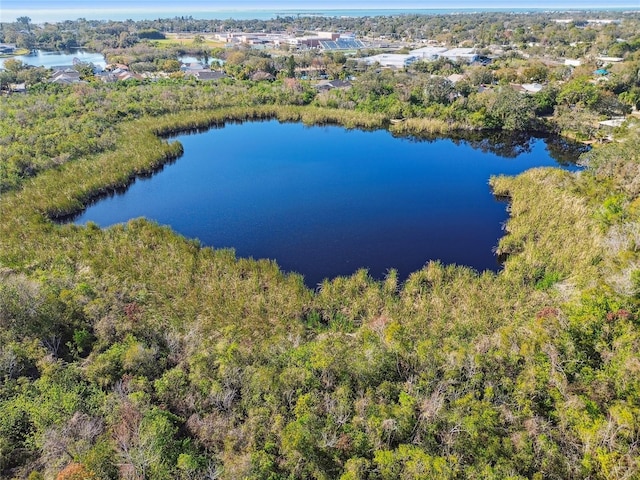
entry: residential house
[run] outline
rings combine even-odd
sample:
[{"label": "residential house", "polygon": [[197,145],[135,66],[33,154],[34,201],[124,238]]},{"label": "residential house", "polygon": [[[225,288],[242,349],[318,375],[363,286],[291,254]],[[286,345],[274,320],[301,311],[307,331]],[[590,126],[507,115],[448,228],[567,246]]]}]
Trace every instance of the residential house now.
[{"label": "residential house", "polygon": [[14,93],[26,93],[27,91],[26,83],[20,83],[18,84],[9,84],[9,92]]},{"label": "residential house", "polygon": [[217,80],[228,77],[225,73],[220,71],[213,71],[205,69],[200,70],[194,70],[185,72],[185,76],[190,76],[202,81],[206,81]]},{"label": "residential house", "polygon": [[17,48],[15,44],[0,43],[0,54],[7,54],[9,55],[14,53],[16,49]]},{"label": "residential house", "polygon": [[604,127],[615,128],[619,127],[624,123],[625,119],[625,117],[616,117],[614,118],[602,121],[599,122],[599,125]]},{"label": "residential house", "polygon": [[137,74],[127,71],[123,71],[121,72],[116,74],[117,76],[118,81],[133,80],[142,80],[143,78],[141,75]]},{"label": "residential house", "polygon": [[582,62],[581,60],[577,59],[565,59],[564,61],[564,65],[566,66],[577,67],[581,66]]},{"label": "residential house", "polygon": [[539,92],[544,87],[540,84],[535,83],[529,84],[517,84],[513,83],[509,86],[516,91],[525,94],[533,94]]},{"label": "residential house", "polygon": [[621,57],[601,56],[599,56],[595,58],[597,61],[605,64],[608,63],[617,63],[621,62],[625,59]]},{"label": "residential house", "polygon": [[110,64],[105,67],[105,70],[112,71],[112,72],[116,70],[124,71],[128,71],[129,67],[128,66],[124,64],[117,63],[115,64]]},{"label": "residential house", "polygon": [[112,72],[105,72],[107,71],[96,74],[96,77],[105,83],[112,83],[116,82],[118,79],[118,75]]},{"label": "residential house", "polygon": [[334,80],[324,80],[315,85],[316,90],[321,91],[327,91],[333,89],[346,89],[352,86],[351,82],[338,79]]},{"label": "residential house", "polygon": [[52,74],[49,80],[50,83],[63,84],[71,84],[80,82],[80,73],[72,68],[64,68],[60,69],[55,69]]},{"label": "residential house", "polygon": [[258,71],[254,73],[250,77],[252,81],[271,81],[275,80],[275,76],[265,71]]},{"label": "residential house", "polygon": [[193,71],[200,71],[204,69],[205,68],[203,64],[199,62],[192,62],[190,63],[183,63],[181,67],[180,66],[180,70],[186,73],[186,72]]},{"label": "residential house", "polygon": [[446,77],[446,78],[454,85],[465,78],[465,76],[461,74],[452,74]]}]

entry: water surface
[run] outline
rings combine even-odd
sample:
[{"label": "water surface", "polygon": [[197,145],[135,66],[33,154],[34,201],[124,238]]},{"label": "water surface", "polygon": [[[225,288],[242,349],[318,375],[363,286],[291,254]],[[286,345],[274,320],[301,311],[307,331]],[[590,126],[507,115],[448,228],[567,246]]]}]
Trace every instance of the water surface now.
[{"label": "water surface", "polygon": [[284,270],[301,272],[310,287],[328,277],[351,274],[359,268],[368,268],[372,275],[381,279],[390,268],[397,269],[402,279],[431,260],[467,265],[480,270],[501,268],[493,252],[507,217],[506,204],[494,198],[487,183],[491,174],[516,174],[535,166],[560,166],[551,153],[567,168],[576,168],[572,163],[580,149],[556,138],[509,137],[426,140],[395,138],[387,131],[348,130],[335,126],[307,126],[270,121],[227,125],[223,128],[175,137],[184,145],[184,156],[148,179],[137,179],[126,192],[98,201],[74,220],[78,223],[93,221],[104,227],[141,216],[169,225],[184,236],[200,239],[207,246],[234,248],[238,256],[275,259]]},{"label": "water surface", "polygon": [[276,6],[263,2],[237,2],[233,5],[216,5],[211,2],[207,5],[196,2],[155,2],[152,8],[134,1],[125,4],[113,2],[101,5],[92,2],[88,7],[78,3],[89,3],[84,0],[74,0],[70,3],[52,2],[48,0],[42,5],[29,5],[29,9],[7,6],[0,12],[2,21],[11,21],[23,15],[28,14],[33,23],[56,22],[83,18],[93,20],[145,20],[190,16],[197,19],[224,19],[247,20],[255,19],[266,20],[278,17],[301,16],[357,17],[393,16],[415,14],[432,15],[455,14],[469,14],[489,12],[532,13],[550,11],[638,11],[638,6],[636,2],[628,0],[619,1],[613,6],[604,6],[598,2],[589,2],[573,0],[538,2],[534,5],[515,5],[511,2],[503,2],[487,7],[485,2],[463,2],[439,8],[426,8],[422,5],[405,6],[401,5],[396,8],[386,8],[372,2],[362,2],[368,6],[339,2],[333,5],[322,2],[312,5],[305,2],[292,2]]},{"label": "water surface", "polygon": [[[66,51],[54,51],[36,50],[30,54],[10,57],[20,61],[24,64],[34,66],[40,66],[48,68],[63,66],[71,66],[76,58],[80,61],[86,63],[92,63],[96,66],[104,69],[106,65],[105,57],[100,53],[91,52],[81,49],[73,49]],[[0,59],[0,69],[3,65],[5,59]]]}]

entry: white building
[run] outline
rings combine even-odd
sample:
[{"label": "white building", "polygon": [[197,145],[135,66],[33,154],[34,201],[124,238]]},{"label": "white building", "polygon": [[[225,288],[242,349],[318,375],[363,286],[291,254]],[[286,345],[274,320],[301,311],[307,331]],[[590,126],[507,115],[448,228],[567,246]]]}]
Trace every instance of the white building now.
[{"label": "white building", "polygon": [[219,33],[215,34],[216,40],[227,43],[241,43],[241,37],[246,34],[242,32],[226,32],[224,33]]},{"label": "white building", "polygon": [[422,60],[427,61],[433,61],[437,60],[442,53],[448,50],[446,47],[440,47],[426,46],[428,47],[423,47],[415,50],[411,50],[410,54],[418,57]]},{"label": "white building", "polygon": [[543,85],[538,83],[527,83],[521,85],[522,89],[527,93],[532,94],[540,92],[543,88]]},{"label": "white building", "polygon": [[588,19],[587,22],[589,24],[601,25],[618,24],[622,22],[620,20],[608,19]]},{"label": "white building", "polygon": [[317,34],[308,36],[300,37],[290,37],[285,41],[290,45],[299,48],[316,48],[320,46],[322,41],[336,41],[340,36],[340,34],[332,32],[317,32]]},{"label": "white building", "polygon": [[625,119],[624,117],[616,117],[611,119],[602,121],[599,122],[599,125],[609,127],[615,128],[619,127],[624,123]]},{"label": "white building", "polygon": [[458,62],[472,63],[478,59],[479,57],[474,48],[453,48],[449,49],[445,47],[428,46],[410,51],[410,54],[417,57],[421,60],[428,61],[434,61],[440,58],[446,58]]},{"label": "white building", "polygon": [[381,54],[359,59],[369,65],[377,63],[384,67],[397,68],[404,68],[419,60],[417,56],[409,54]]},{"label": "white building", "polygon": [[476,52],[474,48],[452,48],[441,53],[440,56],[447,58],[453,61],[471,63],[477,60],[479,56]]},{"label": "white building", "polygon": [[601,62],[610,63],[616,63],[621,62],[625,59],[621,57],[600,56],[599,56],[595,59]]}]

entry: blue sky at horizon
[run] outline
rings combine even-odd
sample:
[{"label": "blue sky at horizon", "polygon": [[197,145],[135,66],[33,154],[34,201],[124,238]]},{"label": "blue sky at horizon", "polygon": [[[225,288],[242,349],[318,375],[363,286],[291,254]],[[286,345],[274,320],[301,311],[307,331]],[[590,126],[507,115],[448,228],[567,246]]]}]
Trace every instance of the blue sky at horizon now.
[{"label": "blue sky at horizon", "polygon": [[154,9],[180,8],[185,9],[194,8],[210,10],[254,9],[263,10],[276,8],[305,10],[310,9],[398,9],[403,8],[422,9],[475,8],[570,8],[576,9],[618,7],[640,8],[640,0],[521,0],[517,2],[510,0],[401,0],[391,3],[387,0],[312,0],[308,1],[292,0],[273,0],[269,1],[247,0],[186,0],[182,2],[171,0],[113,0],[102,2],[86,0],[31,0],[27,2],[23,0],[1,0],[0,10],[35,10],[94,9],[104,10],[109,9],[143,8]]},{"label": "blue sky at horizon", "polygon": [[15,21],[19,16],[29,16],[34,22],[53,21],[82,18],[93,19],[105,19],[123,15],[129,12],[136,18],[157,18],[174,15],[189,15],[196,12],[235,11],[280,11],[372,10],[463,9],[497,9],[501,10],[536,9],[563,10],[606,9],[621,9],[640,10],[640,0],[520,0],[516,2],[511,0],[398,0],[392,3],[387,0],[311,0],[307,1],[293,0],[184,0],[180,2],[173,0],[116,0],[102,1],[80,0],[0,0],[0,21],[5,22]]}]

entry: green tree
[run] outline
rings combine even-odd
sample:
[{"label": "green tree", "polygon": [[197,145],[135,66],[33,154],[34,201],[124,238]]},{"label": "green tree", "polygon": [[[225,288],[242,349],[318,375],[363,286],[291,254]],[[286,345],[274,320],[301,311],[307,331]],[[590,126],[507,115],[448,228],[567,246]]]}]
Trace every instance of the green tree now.
[{"label": "green tree", "polygon": [[558,95],[557,102],[566,105],[574,105],[588,108],[595,107],[598,102],[600,97],[600,93],[598,89],[594,84],[590,83],[588,78],[583,76],[584,77],[579,77],[568,82],[562,87]]},{"label": "green tree", "polygon": [[423,93],[423,100],[426,105],[433,103],[448,104],[453,100],[455,89],[453,84],[447,79],[439,76],[429,77],[425,83]]},{"label": "green tree", "polygon": [[551,115],[554,111],[555,106],[557,103],[557,96],[558,92],[555,88],[548,86],[537,92],[533,95],[533,99],[535,104],[536,115]]},{"label": "green tree", "polygon": [[92,80],[96,77],[94,77],[93,65],[89,63],[78,63],[74,65],[74,69],[79,72],[81,80],[88,81]]},{"label": "green tree", "polygon": [[522,79],[524,83],[529,82],[543,83],[543,82],[547,81],[549,74],[549,69],[546,65],[541,62],[532,62],[523,68],[521,75]]},{"label": "green tree", "polygon": [[21,16],[16,19],[17,23],[20,23],[22,26],[27,27],[28,27],[31,21],[31,18],[27,16]]},{"label": "green tree", "polygon": [[170,73],[171,72],[175,72],[180,71],[181,65],[181,64],[178,60],[172,59],[161,60],[159,67],[160,70]]},{"label": "green tree", "polygon": [[295,78],[295,73],[296,63],[295,59],[293,55],[291,55],[287,57],[286,66],[286,74],[287,78]]},{"label": "green tree", "polygon": [[485,110],[486,120],[486,127],[493,128],[511,130],[525,130],[529,128],[534,124],[535,118],[535,106],[533,100],[528,95],[520,93],[509,87],[502,87],[498,89],[481,93],[475,95],[474,102],[479,102],[481,107]]},{"label": "green tree", "polygon": [[4,69],[9,72],[15,75],[24,69],[29,67],[20,60],[12,58],[4,60]]},{"label": "green tree", "polygon": [[476,86],[483,85],[490,85],[494,83],[495,79],[494,73],[490,70],[483,67],[477,67],[467,72],[467,76],[468,80],[471,84]]},{"label": "green tree", "polygon": [[640,109],[640,87],[634,87],[627,91],[621,93],[619,96],[620,101],[636,109]]}]

